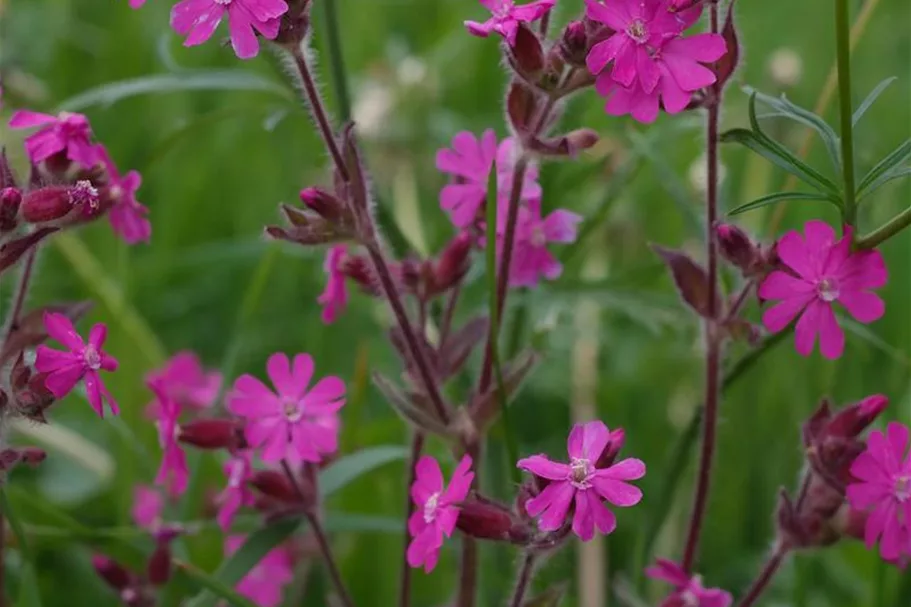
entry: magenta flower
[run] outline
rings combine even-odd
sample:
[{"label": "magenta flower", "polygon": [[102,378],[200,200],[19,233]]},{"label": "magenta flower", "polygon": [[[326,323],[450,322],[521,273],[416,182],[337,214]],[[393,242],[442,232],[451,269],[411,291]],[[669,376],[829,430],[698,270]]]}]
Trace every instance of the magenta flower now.
[{"label": "magenta flower", "polygon": [[[199,410],[211,407],[218,396],[222,382],[222,374],[217,371],[206,371],[202,366],[196,354],[190,351],[181,351],[173,356],[162,369],[151,372],[146,377],[147,383],[156,383],[169,398],[177,401],[180,405]],[[153,417],[158,417],[158,401],[153,401],[147,410],[148,414]]]},{"label": "magenta flower", "polygon": [[[562,265],[547,248],[547,244],[552,242],[571,243],[576,239],[578,223],[583,219],[580,215],[564,210],[555,210],[542,220],[539,200],[533,200],[527,205],[520,208],[516,228],[514,251],[510,266],[509,285],[515,287],[535,287],[542,276],[549,280],[553,280],[559,277],[562,271]],[[505,230],[507,204],[501,200],[498,218],[500,231]]]},{"label": "magenta flower", "polygon": [[275,39],[279,31],[280,17],[288,11],[288,6],[284,0],[183,0],[175,5],[171,12],[171,26],[178,34],[186,36],[184,46],[195,46],[209,40],[222,19],[227,15],[232,46],[237,56],[242,59],[251,59],[259,53],[259,43],[255,32],[270,40]]},{"label": "magenta flower", "polygon": [[773,271],[761,284],[758,295],[763,299],[782,301],[766,310],[763,316],[763,324],[771,333],[785,329],[796,316],[801,315],[795,328],[795,343],[797,352],[807,357],[811,353],[818,334],[822,355],[830,360],[840,357],[844,348],[844,334],[835,317],[833,305],[837,300],[858,322],[869,323],[878,319],[884,314],[885,306],[882,300],[869,290],[884,286],[889,278],[882,255],[877,251],[863,251],[852,253],[852,234],[850,228],[846,228],[844,237],[837,242],[833,228],[818,219],[805,223],[805,238],[795,231],[787,233],[777,244],[777,253],[784,265],[793,272]]},{"label": "magenta flower", "polygon": [[569,435],[567,446],[570,462],[566,464],[552,461],[543,455],[536,455],[519,460],[518,467],[550,481],[540,494],[526,503],[526,512],[533,517],[539,517],[539,529],[546,531],[555,531],[563,527],[574,499],[575,508],[572,520],[572,529],[584,542],[594,538],[596,528],[603,534],[611,534],[616,526],[616,517],[602,504],[605,499],[614,506],[627,507],[638,504],[642,497],[642,490],[625,482],[643,477],[646,471],[645,464],[638,459],[628,458],[601,470],[595,466],[610,441],[610,433],[606,425],[599,421],[575,425]]},{"label": "magenta flower", "polygon": [[321,319],[324,324],[330,324],[334,322],[342,311],[346,308],[348,300],[348,292],[346,286],[345,276],[342,270],[347,257],[347,247],[343,244],[332,246],[328,251],[324,265],[324,269],[327,274],[327,282],[325,288],[316,301],[323,307]]},{"label": "magenta flower", "polygon": [[697,575],[691,576],[679,565],[671,561],[658,558],[655,566],[646,569],[646,573],[649,577],[667,582],[676,587],[675,591],[661,603],[661,607],[728,607],[734,602],[731,594],[721,589],[703,587],[701,577]]},{"label": "magenta flower", "polygon": [[179,402],[168,395],[164,386],[161,381],[148,382],[148,386],[154,393],[158,402],[156,423],[159,435],[159,443],[163,451],[163,457],[154,483],[166,488],[169,494],[176,497],[182,495],[186,490],[189,477],[189,471],[185,454],[178,440],[179,430],[179,417],[181,413],[181,406]]},{"label": "magenta flower", "polygon": [[129,0],[129,5],[133,10],[137,9],[141,7],[145,4],[146,0]]},{"label": "magenta flower", "polygon": [[866,451],[860,454],[851,466],[850,473],[860,481],[849,485],[846,491],[847,498],[851,506],[858,510],[870,512],[865,529],[865,541],[868,548],[872,548],[876,541],[880,540],[880,555],[887,560],[897,560],[904,554],[911,556],[911,451],[907,452],[909,441],[909,428],[897,422],[889,422],[885,435],[882,431],[872,431],[868,439]]},{"label": "magenta flower", "polygon": [[162,515],[164,507],[164,501],[161,493],[154,488],[142,485],[137,485],[134,490],[133,503],[131,514],[132,517],[137,526],[153,531],[160,527],[162,519]]},{"label": "magenta flower", "polygon": [[551,10],[557,0],[536,0],[527,4],[516,6],[513,0],[479,0],[482,5],[492,13],[492,17],[482,23],[471,21],[465,21],[464,25],[472,35],[487,38],[492,32],[501,35],[510,46],[514,46],[516,37],[520,23],[530,23],[538,20]]},{"label": "magenta flower", "polygon": [[67,317],[58,313],[45,312],[43,319],[48,335],[66,347],[69,351],[58,351],[43,345],[37,346],[35,366],[39,372],[48,374],[45,380],[45,386],[58,399],[67,395],[80,380],[84,380],[88,400],[94,410],[103,418],[105,401],[111,412],[114,416],[119,413],[118,405],[106,388],[99,375],[99,370],[114,372],[117,368],[118,364],[116,359],[102,350],[107,331],[106,325],[102,323],[95,324],[90,331],[88,345],[84,342]]},{"label": "magenta flower", "polygon": [[[270,551],[236,586],[237,591],[261,607],[277,607],[283,603],[283,590],[294,578],[292,553],[288,548],[279,546]],[[230,555],[237,551],[244,543],[246,538],[242,536],[231,536],[226,539],[225,546],[225,555]]]},{"label": "magenta flower", "polygon": [[261,381],[250,375],[244,375],[237,379],[229,398],[229,410],[248,420],[245,430],[245,438],[252,447],[263,447],[262,460],[275,464],[286,459],[291,463],[308,462],[319,462],[322,454],[329,454],[337,450],[338,420],[336,413],[344,404],[345,385],[339,377],[330,376],[321,379],[308,391],[314,369],[313,361],[309,354],[297,354],[292,365],[285,353],[275,353],[267,361],[267,372],[278,393],[271,392]]},{"label": "magenta flower", "polygon": [[141,184],[141,175],[135,171],[131,171],[122,177],[106,150],[103,146],[97,146],[100,160],[107,170],[108,178],[105,194],[112,204],[108,217],[113,230],[128,244],[135,244],[148,241],[151,234],[151,224],[147,218],[148,208],[136,200],[136,193]]},{"label": "magenta flower", "polygon": [[470,470],[472,463],[471,456],[465,455],[454,471],[448,487],[444,487],[444,480],[438,462],[432,457],[426,455],[421,457],[415,468],[415,481],[411,488],[410,494],[416,508],[409,519],[408,524],[409,533],[413,538],[408,547],[406,556],[410,567],[423,567],[425,572],[430,573],[437,563],[444,536],[451,537],[459,515],[459,505],[468,495],[474,475]]},{"label": "magenta flower", "polygon": [[25,147],[31,161],[37,164],[64,150],[68,159],[86,168],[92,168],[99,160],[99,146],[90,143],[92,132],[87,118],[81,114],[62,112],[57,117],[41,113],[25,110],[14,112],[9,122],[9,126],[14,129],[42,128],[25,139]]},{"label": "magenta flower", "polygon": [[216,518],[222,530],[227,532],[236,514],[240,507],[253,505],[254,495],[247,486],[247,482],[251,477],[253,472],[250,453],[242,452],[235,455],[225,463],[223,469],[227,479],[227,484],[224,490],[218,496],[217,501],[219,508]]}]

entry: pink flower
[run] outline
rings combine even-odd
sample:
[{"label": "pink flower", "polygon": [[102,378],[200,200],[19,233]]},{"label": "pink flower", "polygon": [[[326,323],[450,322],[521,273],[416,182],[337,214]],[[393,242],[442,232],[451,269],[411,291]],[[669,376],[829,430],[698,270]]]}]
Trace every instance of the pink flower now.
[{"label": "pink flower", "polygon": [[451,537],[459,515],[459,505],[468,495],[474,475],[470,470],[472,463],[471,456],[465,455],[456,468],[448,487],[444,487],[444,480],[438,463],[434,458],[425,455],[421,457],[415,468],[416,479],[410,490],[412,500],[417,507],[408,520],[409,533],[413,538],[407,549],[407,560],[411,567],[423,567],[425,572],[431,572],[437,563],[444,536]]},{"label": "pink flower", "polygon": [[108,176],[108,183],[106,187],[106,197],[113,203],[108,217],[114,232],[120,236],[127,244],[135,244],[148,241],[151,234],[151,224],[147,218],[148,208],[136,200],[136,192],[141,184],[141,175],[135,171],[130,171],[123,178],[104,147],[98,145],[98,152],[101,161],[106,168]]},{"label": "pink flower", "polygon": [[46,312],[43,318],[45,327],[49,336],[64,345],[69,351],[58,351],[43,345],[37,346],[35,367],[39,372],[48,374],[45,380],[45,387],[58,399],[67,395],[80,380],[84,380],[88,401],[101,418],[104,414],[103,403],[106,401],[112,414],[119,414],[119,409],[117,403],[107,390],[100,377],[98,370],[115,371],[118,365],[117,360],[102,350],[107,331],[106,325],[102,323],[96,324],[92,327],[87,345],[75,330],[70,320],[62,314]]},{"label": "pink flower", "polygon": [[[283,588],[293,580],[293,560],[290,550],[284,547],[277,547],[268,553],[236,586],[237,591],[261,607],[277,607],[283,602]],[[226,539],[225,546],[226,555],[230,555],[237,551],[243,544],[246,538],[241,536],[231,536]]]},{"label": "pink flower", "polygon": [[729,607],[733,601],[732,595],[722,589],[702,587],[702,578],[698,575],[690,576],[680,565],[665,559],[657,559],[656,566],[645,569],[649,577],[667,582],[676,587],[675,591],[661,603],[661,607]]},{"label": "pink flower", "polygon": [[866,450],[858,456],[851,466],[850,472],[859,482],[849,485],[846,492],[848,501],[853,508],[863,511],[871,511],[865,527],[865,541],[869,549],[880,540],[880,553],[883,558],[891,561],[899,559],[903,554],[911,556],[911,450],[906,454],[909,441],[909,428],[896,422],[889,422],[885,435],[882,431],[872,431],[869,437]]},{"label": "pink flower", "polygon": [[763,324],[770,332],[780,332],[798,315],[802,315],[795,328],[796,351],[805,356],[811,354],[818,334],[822,356],[831,359],[837,359],[843,353],[845,336],[835,317],[832,304],[836,301],[846,308],[850,315],[862,323],[870,323],[884,315],[885,306],[882,300],[869,290],[886,285],[888,276],[882,255],[877,251],[851,252],[852,236],[850,228],[846,228],[845,236],[836,242],[834,230],[821,220],[811,220],[805,224],[805,238],[794,230],[781,238],[777,245],[779,259],[793,272],[773,271],[760,285],[759,296],[763,299],[783,301],[766,310],[763,316]]},{"label": "pink flower", "polygon": [[[700,7],[676,13],[659,0],[620,0],[602,4],[594,0],[587,0],[587,15],[616,31],[611,37],[593,46],[587,58],[588,70],[597,75],[596,92],[607,98],[606,113],[617,116],[629,114],[641,122],[652,122],[657,117],[660,99],[667,114],[681,113],[688,105],[693,92],[710,85],[717,80],[714,72],[701,64],[719,60],[726,53],[726,44],[722,36],[715,34],[700,34],[686,38],[680,38],[681,32],[693,23],[701,11]],[[612,61],[614,66],[610,72],[605,69]]]},{"label": "pink flower", "polygon": [[465,21],[464,25],[472,35],[486,38],[492,33],[496,33],[504,37],[510,46],[514,46],[517,33],[520,23],[530,23],[539,19],[551,10],[557,0],[536,0],[528,4],[516,6],[512,0],[479,0],[482,5],[492,13],[492,17],[483,23],[472,21]]},{"label": "pink flower", "polygon": [[242,59],[251,59],[259,53],[259,43],[256,36],[256,31],[269,40],[275,39],[278,33],[280,22],[280,17],[288,11],[288,6],[284,0],[182,0],[173,7],[171,14],[171,26],[178,34],[186,36],[184,46],[195,46],[209,40],[222,20],[227,14],[232,45],[237,56]]},{"label": "pink flower", "polygon": [[67,158],[85,168],[92,168],[99,160],[99,146],[93,145],[90,141],[92,134],[88,119],[82,114],[62,112],[57,117],[37,112],[24,110],[15,112],[8,123],[11,128],[18,129],[44,127],[25,139],[25,146],[29,157],[33,163],[37,164],[59,152],[66,151]]},{"label": "pink flower", "polygon": [[252,476],[251,454],[244,452],[235,455],[225,463],[223,470],[227,478],[227,485],[217,498],[219,508],[216,518],[222,530],[227,532],[236,513],[243,506],[251,506],[254,501],[254,496],[247,486],[247,482]]},{"label": "pink flower", "polygon": [[[213,405],[221,389],[222,379],[221,373],[217,371],[206,371],[202,366],[196,354],[190,351],[181,351],[173,356],[162,369],[151,372],[147,375],[146,381],[150,383],[156,383],[169,398],[177,401],[181,406],[185,406],[195,409],[206,409]],[[153,401],[146,412],[151,416],[157,418],[158,401]]]},{"label": "pink flower", "polygon": [[137,9],[141,7],[145,4],[146,0],[129,0],[129,5],[133,10]]},{"label": "pink flower", "polygon": [[[511,187],[516,148],[515,141],[510,137],[505,139],[498,145],[494,131],[488,128],[478,140],[472,133],[465,131],[458,133],[453,139],[453,148],[438,150],[435,166],[442,172],[451,174],[454,180],[442,189],[440,195],[440,206],[450,214],[450,219],[456,227],[465,228],[474,222],[487,197],[490,173],[496,161],[498,197],[508,198]],[[526,172],[521,195],[523,201],[541,196],[541,189],[537,182],[537,168],[531,165]]]},{"label": "pink flower", "polygon": [[569,435],[567,448],[570,459],[569,464],[555,462],[542,455],[536,455],[520,460],[517,464],[519,468],[551,481],[540,494],[526,503],[526,512],[533,517],[539,517],[539,528],[545,531],[555,531],[563,526],[574,499],[575,509],[572,520],[572,530],[585,542],[594,537],[596,527],[603,534],[611,534],[616,526],[616,517],[603,505],[603,499],[616,506],[627,507],[638,504],[642,497],[642,490],[625,482],[643,477],[646,469],[644,462],[630,457],[601,470],[596,466],[610,439],[610,433],[606,425],[599,421],[575,425]]},{"label": "pink flower", "polygon": [[251,447],[263,447],[262,460],[275,464],[285,459],[294,464],[304,461],[319,462],[322,454],[332,453],[336,450],[339,421],[336,413],[344,404],[345,385],[340,378],[332,376],[321,379],[308,391],[315,367],[309,354],[297,354],[292,364],[284,353],[275,353],[267,361],[267,372],[278,393],[273,393],[259,380],[249,374],[238,378],[229,397],[229,409],[234,413],[249,420],[244,434]]},{"label": "pink flower", "polygon": [[[578,223],[583,219],[580,215],[564,210],[555,210],[542,220],[539,200],[535,200],[520,208],[517,222],[513,255],[510,265],[509,285],[515,287],[534,287],[542,275],[549,280],[557,279],[562,271],[562,265],[547,248],[549,242],[570,243],[576,239]],[[507,205],[501,199],[498,219],[501,223],[500,230],[504,231],[507,212]]]},{"label": "pink flower", "polygon": [[161,525],[162,515],[164,507],[164,501],[161,493],[154,488],[142,485],[137,485],[134,490],[133,505],[131,512],[132,517],[137,526],[150,530],[156,529]]},{"label": "pink flower", "polygon": [[347,247],[343,244],[332,246],[328,251],[324,265],[324,269],[327,274],[327,285],[316,301],[323,307],[322,314],[322,323],[327,324],[332,324],[347,305],[348,295],[343,267],[347,257]]},{"label": "pink flower", "polygon": [[189,471],[185,454],[178,440],[179,428],[178,420],[181,412],[181,407],[180,403],[168,395],[161,381],[153,381],[148,383],[148,387],[154,392],[158,403],[156,424],[158,429],[160,446],[163,450],[163,457],[155,480],[156,484],[166,487],[170,495],[175,496],[182,495],[186,490],[189,477]]}]

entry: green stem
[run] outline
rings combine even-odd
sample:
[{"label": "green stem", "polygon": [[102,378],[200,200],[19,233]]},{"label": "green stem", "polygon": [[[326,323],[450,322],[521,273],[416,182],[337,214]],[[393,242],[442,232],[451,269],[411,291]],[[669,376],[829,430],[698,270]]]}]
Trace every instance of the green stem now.
[{"label": "green stem", "polygon": [[881,227],[870,233],[857,239],[856,243],[857,249],[870,249],[874,248],[898,233],[902,230],[911,225],[911,205]]},{"label": "green stem", "polygon": [[838,86],[841,132],[842,168],[844,183],[844,220],[848,225],[856,226],[856,210],[852,112],[850,59],[850,32],[848,0],[835,0]]}]

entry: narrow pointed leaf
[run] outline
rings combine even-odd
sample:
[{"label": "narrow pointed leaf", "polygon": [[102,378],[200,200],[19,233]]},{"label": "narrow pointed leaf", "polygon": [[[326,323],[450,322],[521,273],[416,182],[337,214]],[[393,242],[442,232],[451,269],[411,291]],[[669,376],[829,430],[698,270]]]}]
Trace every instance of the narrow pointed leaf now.
[{"label": "narrow pointed leaf", "polygon": [[856,126],[859,121],[866,112],[885,90],[887,88],[899,78],[893,76],[880,82],[862,102],[855,111],[852,117],[852,125]]},{"label": "narrow pointed leaf", "polygon": [[878,163],[862,178],[857,188],[858,197],[865,195],[872,185],[878,182],[879,178],[911,158],[911,139],[905,141],[901,144]]},{"label": "narrow pointed leaf", "polygon": [[816,193],[788,192],[780,192],[765,196],[744,204],[735,208],[728,213],[730,215],[735,215],[754,210],[767,206],[790,200],[800,200],[825,201],[839,207],[837,202],[827,195]]}]

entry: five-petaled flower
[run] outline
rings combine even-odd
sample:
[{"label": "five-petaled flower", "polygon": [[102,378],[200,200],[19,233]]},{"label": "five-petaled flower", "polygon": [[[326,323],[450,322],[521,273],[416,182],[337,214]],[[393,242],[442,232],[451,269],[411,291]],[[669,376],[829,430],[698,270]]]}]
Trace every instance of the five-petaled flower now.
[{"label": "five-petaled flower", "polygon": [[284,0],[182,0],[173,7],[171,14],[171,26],[178,34],[186,36],[184,46],[193,46],[198,45],[210,39],[218,25],[227,15],[232,46],[237,56],[242,59],[254,58],[260,50],[256,32],[271,41],[277,37],[280,24],[280,17],[288,11],[288,6]]},{"label": "five-petaled flower", "polygon": [[[727,52],[724,38],[718,34],[705,33],[686,38],[681,37],[682,32],[696,21],[701,11],[701,5],[679,12],[662,0],[613,0],[603,3],[593,0],[586,0],[586,10],[588,18],[601,23],[615,31],[609,38],[593,46],[586,60],[589,70],[597,76],[596,91],[607,99],[605,109],[608,114],[616,116],[630,114],[639,122],[653,122],[656,118],[661,104],[669,115],[679,113],[688,106],[693,92],[713,84],[716,80],[715,72],[701,64],[717,61]],[[606,69],[612,63],[612,70]]]},{"label": "five-petaled flower", "polygon": [[[280,546],[270,551],[236,586],[236,591],[261,607],[276,607],[282,604],[284,587],[292,581],[294,577],[292,553],[288,547]],[[246,538],[242,536],[231,536],[226,539],[225,546],[226,556],[234,553],[243,545]]]},{"label": "five-petaled flower", "polygon": [[155,395],[158,406],[156,410],[157,416],[156,422],[159,435],[159,442],[163,452],[162,460],[155,480],[156,484],[165,487],[171,496],[181,496],[186,490],[189,478],[189,471],[185,454],[178,440],[179,428],[179,418],[182,408],[179,402],[168,394],[162,382],[159,380],[148,382],[148,386]]},{"label": "five-petaled flower", "polygon": [[655,566],[646,569],[646,573],[649,577],[667,582],[675,587],[675,591],[662,602],[660,607],[729,607],[733,601],[732,595],[724,590],[716,588],[705,588],[699,575],[690,575],[676,563],[668,560],[658,558]]},{"label": "five-petaled flower", "polygon": [[867,449],[857,457],[850,469],[851,474],[858,479],[857,483],[848,485],[846,492],[849,503],[855,509],[869,512],[865,530],[865,541],[869,549],[879,540],[881,556],[888,561],[897,560],[903,555],[911,556],[911,451],[908,451],[909,427],[896,422],[890,422],[885,433],[878,431],[871,432],[867,442]]},{"label": "five-petaled flower", "polygon": [[481,4],[493,14],[486,22],[465,21],[464,24],[471,34],[481,37],[488,37],[492,32],[501,35],[510,46],[514,46],[520,23],[531,23],[541,18],[551,10],[557,0],[538,0],[522,5],[515,5],[514,0],[480,0]]},{"label": "five-petaled flower", "polygon": [[327,281],[325,289],[318,297],[317,302],[323,307],[321,317],[324,324],[332,324],[344,310],[348,301],[348,294],[343,266],[347,258],[347,247],[343,244],[331,246],[327,253],[324,265],[324,269],[327,275]]},{"label": "five-petaled flower", "polygon": [[[496,134],[492,129],[487,129],[479,138],[467,131],[460,132],[453,138],[452,147],[439,150],[436,157],[437,169],[452,176],[453,180],[440,191],[440,207],[448,213],[453,224],[459,228],[467,227],[474,222],[487,197],[490,174],[496,162],[498,198],[508,198],[512,182],[516,142],[510,136],[497,145]],[[531,164],[525,173],[520,196],[522,201],[541,197],[541,188],[537,181],[537,168]]]},{"label": "five-petaled flower", "polygon": [[148,213],[148,208],[136,200],[136,193],[141,184],[141,175],[136,171],[130,171],[122,177],[105,148],[98,146],[100,160],[106,169],[108,180],[103,195],[111,205],[108,217],[113,230],[118,235],[128,244],[135,244],[148,241],[151,235],[151,224],[147,217]]},{"label": "five-petaled flower", "polygon": [[628,458],[606,468],[595,467],[610,439],[610,433],[604,422],[594,421],[583,424],[576,424],[569,434],[567,448],[570,459],[568,464],[553,461],[543,455],[536,455],[519,460],[518,467],[546,480],[550,481],[541,493],[526,503],[526,512],[533,517],[539,517],[539,529],[546,531],[556,531],[563,527],[574,499],[575,506],[572,518],[572,529],[584,542],[594,538],[596,528],[603,534],[611,534],[617,525],[615,515],[604,506],[604,499],[615,506],[626,507],[638,504],[642,497],[641,490],[625,481],[635,480],[644,476],[647,467],[640,459]]},{"label": "five-petaled flower", "polygon": [[59,351],[40,344],[37,348],[35,367],[39,372],[46,373],[45,386],[58,399],[67,395],[80,380],[84,380],[88,401],[99,416],[104,416],[104,402],[107,402],[110,411],[115,415],[119,413],[118,405],[104,385],[99,374],[99,370],[115,371],[118,365],[117,360],[102,350],[107,332],[106,325],[101,323],[94,325],[90,331],[87,344],[76,331],[68,317],[58,313],[46,312],[43,318],[48,335],[66,347],[69,351]]},{"label": "five-petaled flower", "polygon": [[[533,199],[527,205],[520,207],[517,221],[513,254],[510,264],[509,285],[515,287],[535,287],[542,275],[549,280],[557,279],[562,271],[562,265],[547,248],[548,242],[571,243],[576,239],[578,224],[583,218],[579,215],[566,210],[554,210],[546,218],[541,217],[541,202]],[[502,233],[505,229],[508,203],[501,199],[498,212],[498,230]],[[503,240],[501,236],[499,246],[503,247]]]},{"label": "five-petaled flower", "polygon": [[237,511],[243,506],[251,506],[254,501],[254,495],[247,485],[247,481],[252,477],[252,467],[251,456],[249,452],[241,452],[236,454],[224,464],[223,470],[227,479],[226,487],[218,496],[217,501],[219,508],[216,518],[223,531],[228,531]]},{"label": "five-petaled flower", "polygon": [[286,354],[276,352],[267,361],[267,372],[277,392],[272,392],[258,379],[250,375],[244,375],[237,379],[229,396],[229,410],[248,420],[245,430],[246,441],[253,447],[262,447],[262,461],[277,463],[287,459],[289,463],[320,462],[321,455],[333,453],[337,448],[339,420],[336,414],[344,404],[345,385],[340,378],[333,376],[322,378],[308,391],[314,372],[314,361],[308,353],[294,356],[293,367]]},{"label": "five-petaled flower", "polygon": [[[213,405],[219,393],[222,382],[222,374],[217,371],[206,371],[202,366],[196,354],[190,351],[181,351],[174,355],[161,369],[150,372],[145,380],[150,383],[157,383],[163,392],[182,406],[194,409],[205,409]],[[157,417],[158,400],[151,403],[147,412],[151,417]]]},{"label": "five-petaled flower", "polygon": [[444,539],[451,536],[457,522],[459,511],[459,505],[468,495],[474,475],[470,470],[472,463],[471,456],[465,455],[454,471],[448,487],[444,485],[444,481],[439,464],[434,458],[425,455],[421,457],[415,468],[415,481],[411,488],[411,497],[416,507],[408,522],[409,535],[413,536],[406,553],[409,565],[413,567],[423,567],[425,572],[431,572],[436,565]]},{"label": "five-petaled flower", "polygon": [[56,116],[25,110],[15,112],[9,122],[9,126],[15,129],[42,128],[25,139],[25,147],[31,161],[37,164],[64,150],[68,159],[86,168],[93,168],[100,160],[99,146],[90,142],[92,134],[88,119],[82,114],[63,112]]},{"label": "five-petaled flower", "polygon": [[797,315],[802,315],[795,326],[795,343],[797,352],[805,356],[811,354],[818,334],[822,355],[832,360],[840,357],[844,348],[845,336],[835,317],[833,306],[835,301],[844,306],[852,317],[863,323],[873,322],[883,316],[885,307],[883,301],[869,290],[885,286],[888,276],[882,255],[874,250],[852,252],[852,229],[846,226],[843,238],[837,242],[833,228],[820,220],[811,220],[805,224],[805,238],[794,230],[783,236],[777,244],[777,253],[781,261],[792,272],[774,271],[760,285],[759,297],[769,300],[783,300],[763,313],[763,323],[769,331],[778,332],[786,328]]}]

